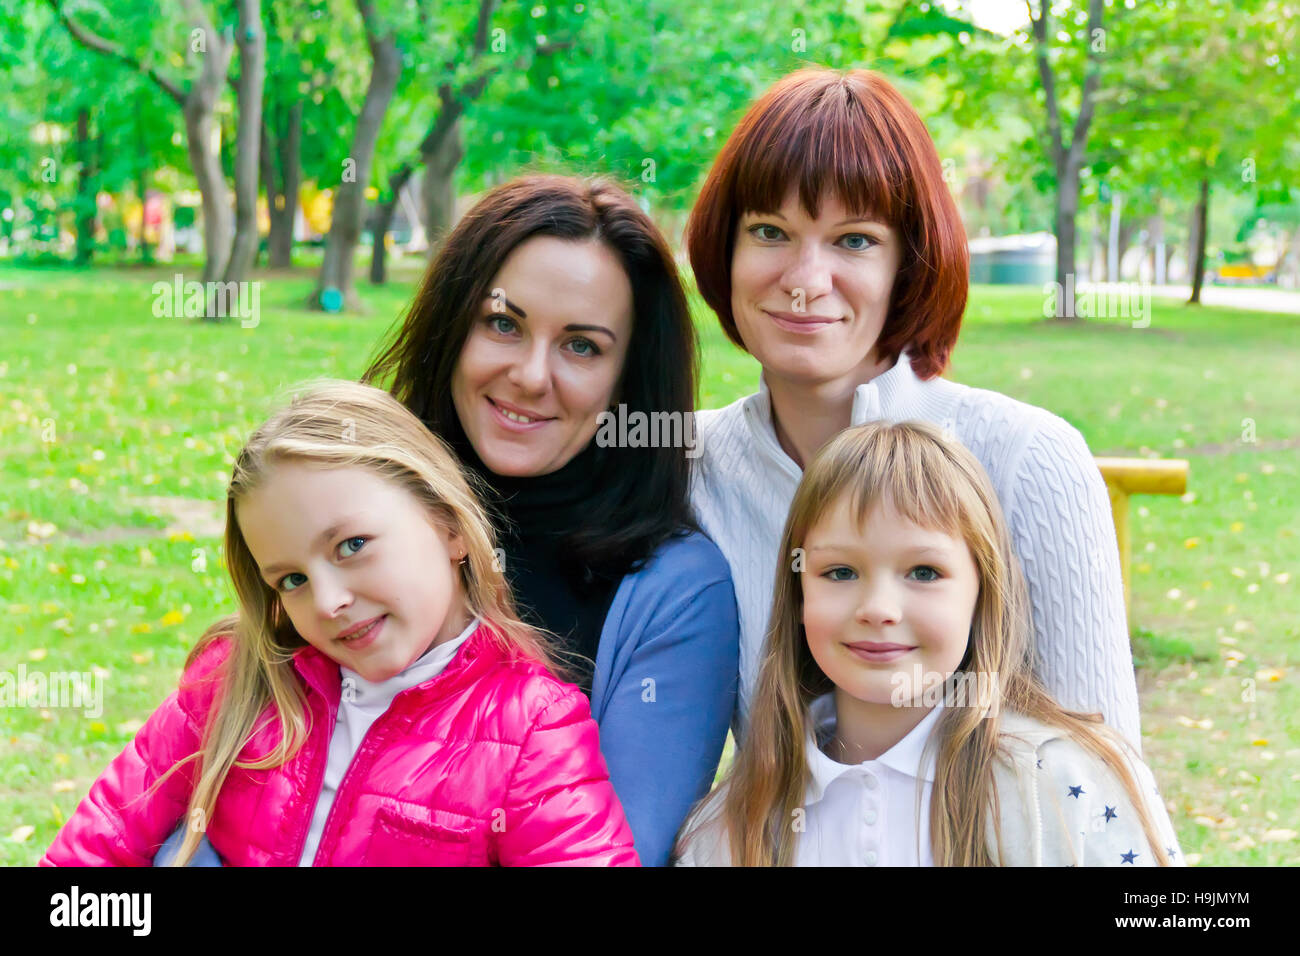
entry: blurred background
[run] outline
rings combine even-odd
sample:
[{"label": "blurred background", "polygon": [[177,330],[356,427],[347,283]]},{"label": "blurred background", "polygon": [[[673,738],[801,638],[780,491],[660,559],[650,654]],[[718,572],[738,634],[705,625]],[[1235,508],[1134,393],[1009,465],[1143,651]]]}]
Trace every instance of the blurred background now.
[{"label": "blurred background", "polygon": [[[684,220],[712,160],[746,107],[779,76],[806,65],[874,68],[896,83],[927,121],[971,240],[972,297],[949,376],[1048,408],[1080,428],[1097,457],[1174,464],[1174,482],[1111,478],[1120,543],[1127,557],[1133,646],[1142,698],[1144,743],[1190,863],[1300,864],[1295,787],[1300,775],[1296,667],[1300,544],[1300,7],[1276,0],[945,0],[810,0],[796,5],[658,0],[566,3],[432,0],[5,0],[0,9],[0,864],[33,864],[95,778],[175,684],[186,652],[210,621],[235,607],[220,555],[225,488],[234,454],[281,387],[321,373],[356,379],[404,308],[441,237],[483,190],[528,170],[610,175],[634,194],[679,251]],[[691,287],[704,356],[699,406],[713,408],[756,390],[757,364],[729,343]],[[103,713],[21,699],[20,672],[89,674],[103,684]],[[185,282],[240,282],[242,311],[220,310]],[[1138,318],[1113,306],[1145,299],[1152,305]]]}]

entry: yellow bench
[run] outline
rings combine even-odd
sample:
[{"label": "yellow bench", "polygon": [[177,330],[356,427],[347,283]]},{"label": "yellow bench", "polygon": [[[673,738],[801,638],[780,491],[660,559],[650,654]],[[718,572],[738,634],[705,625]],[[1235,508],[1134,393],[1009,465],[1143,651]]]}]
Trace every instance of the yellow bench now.
[{"label": "yellow bench", "polygon": [[1189,465],[1187,460],[1173,459],[1096,458],[1096,462],[1108,487],[1121,563],[1125,601],[1131,629],[1132,625],[1131,580],[1131,540],[1129,526],[1129,497],[1134,494],[1153,494],[1182,495],[1186,490]]}]

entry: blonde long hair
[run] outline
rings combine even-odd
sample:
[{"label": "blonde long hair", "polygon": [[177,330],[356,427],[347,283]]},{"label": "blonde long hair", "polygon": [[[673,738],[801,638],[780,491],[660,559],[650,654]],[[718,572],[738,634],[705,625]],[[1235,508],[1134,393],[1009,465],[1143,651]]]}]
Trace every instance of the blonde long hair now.
[{"label": "blonde long hair", "polygon": [[[556,662],[542,635],[519,618],[495,551],[495,540],[489,519],[449,449],[397,400],[379,388],[348,381],[320,378],[297,386],[304,390],[255,430],[236,459],[227,493],[225,555],[239,609],[205,631],[186,661],[187,670],[206,646],[221,638],[230,639],[230,653],[216,676],[220,682],[198,751],[177,763],[158,782],[190,762],[198,761],[197,779],[188,806],[186,835],[171,865],[184,866],[198,847],[205,821],[211,820],[219,792],[231,768],[264,769],[280,766],[295,757],[311,730],[305,695],[292,663],[295,653],[308,644],[295,630],[275,590],[264,581],[237,522],[236,505],[249,492],[259,487],[277,462],[294,460],[329,467],[363,467],[409,491],[442,527],[460,532],[467,548],[467,560],[458,567],[467,609],[490,626],[488,630],[509,656],[532,658],[557,672]],[[281,732],[274,750],[262,759],[246,762],[237,759],[270,704]]]},{"label": "blonde long hair", "polygon": [[[724,782],[703,801],[684,830],[683,842],[701,828],[725,826],[734,865],[791,865],[797,840],[790,821],[804,801],[809,778],[806,741],[812,728],[809,702],[834,688],[811,655],[803,627],[803,593],[795,554],[819,519],[849,494],[853,520],[860,525],[877,503],[888,502],[908,521],[964,539],[978,572],[979,587],[967,652],[956,674],[996,674],[997,704],[986,711],[979,707],[944,707],[930,744],[938,749],[930,814],[932,857],[937,866],[980,866],[994,863],[985,822],[992,818],[999,861],[1003,859],[993,766],[1000,753],[1000,713],[1004,708],[1059,728],[1116,773],[1139,815],[1145,835],[1153,848],[1162,846],[1135,781],[1120,753],[1128,744],[1102,724],[1101,715],[1067,711],[1056,703],[1035,674],[1028,595],[995,493],[982,466],[968,450],[926,422],[874,423],[846,429],[821,450],[804,474],[792,502],[782,539],[771,618],[748,733]],[[1167,866],[1163,851],[1155,857]]]}]

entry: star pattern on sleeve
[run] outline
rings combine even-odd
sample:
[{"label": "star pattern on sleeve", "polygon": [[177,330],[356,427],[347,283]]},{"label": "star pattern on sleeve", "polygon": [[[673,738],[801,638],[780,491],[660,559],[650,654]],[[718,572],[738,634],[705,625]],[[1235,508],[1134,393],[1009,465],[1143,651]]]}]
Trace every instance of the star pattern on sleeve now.
[{"label": "star pattern on sleeve", "polygon": [[1115,808],[1110,806],[1105,806],[1105,822],[1118,817]]},{"label": "star pattern on sleeve", "polygon": [[1069,795],[1077,799],[1085,792],[1081,785],[1069,786]]},{"label": "star pattern on sleeve", "polygon": [[1130,849],[1127,853],[1121,854],[1121,862],[1124,863],[1135,864],[1135,858],[1139,855]]}]

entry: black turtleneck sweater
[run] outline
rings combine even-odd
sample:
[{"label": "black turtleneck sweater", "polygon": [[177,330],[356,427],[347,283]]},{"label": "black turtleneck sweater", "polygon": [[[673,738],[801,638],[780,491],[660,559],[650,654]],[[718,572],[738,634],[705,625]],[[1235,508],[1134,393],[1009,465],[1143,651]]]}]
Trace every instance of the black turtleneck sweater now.
[{"label": "black turtleneck sweater", "polygon": [[584,693],[591,695],[595,659],[603,626],[621,577],[599,572],[575,561],[565,545],[565,537],[581,526],[592,499],[597,496],[594,441],[558,471],[537,477],[502,476],[488,470],[462,433],[448,438],[462,461],[492,488],[496,499],[485,502],[496,518],[499,545],[505,552],[503,569],[522,617],[529,623],[546,629],[560,638],[565,664]]}]

